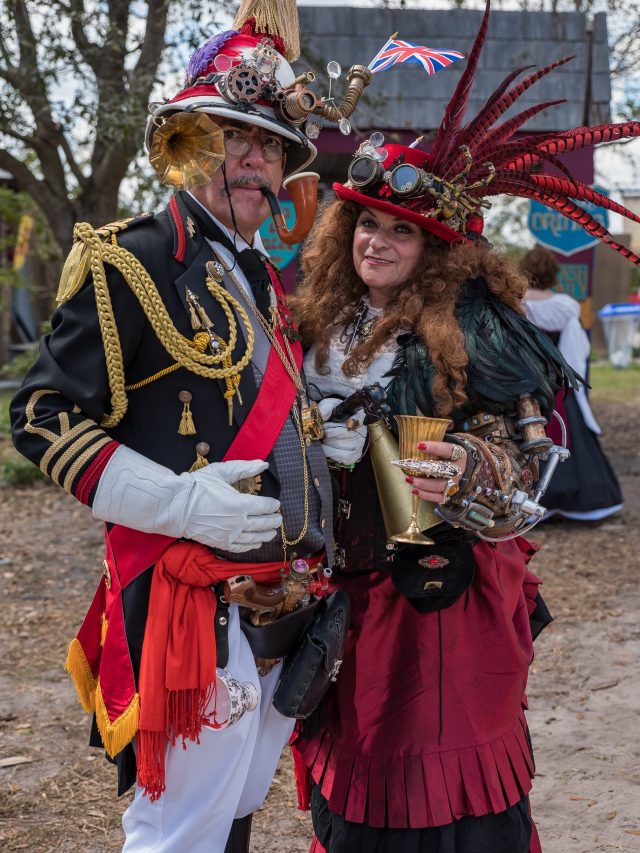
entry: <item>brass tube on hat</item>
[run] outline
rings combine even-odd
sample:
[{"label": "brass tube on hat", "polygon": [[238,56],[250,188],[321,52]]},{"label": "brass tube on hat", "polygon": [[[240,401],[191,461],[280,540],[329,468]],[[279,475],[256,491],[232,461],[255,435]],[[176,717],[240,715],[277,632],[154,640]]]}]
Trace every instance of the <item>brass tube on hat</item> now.
[{"label": "brass tube on hat", "polygon": [[312,70],[308,70],[295,78],[291,85],[294,87],[298,85],[302,85],[305,86],[310,83],[314,82],[316,79],[316,74]]},{"label": "brass tube on hat", "polygon": [[291,176],[283,182],[283,188],[287,189],[294,204],[295,216],[295,226],[289,231],[276,195],[271,189],[263,187],[262,192],[267,199],[278,235],[284,244],[292,245],[304,239],[309,232],[313,223],[317,209],[317,193],[319,177],[318,173],[312,172],[302,172]]},{"label": "brass tube on hat", "polygon": [[348,84],[347,91],[343,99],[342,104],[337,107],[326,103],[322,103],[313,111],[331,122],[338,123],[342,118],[347,118],[352,114],[356,107],[364,90],[371,80],[372,74],[371,70],[367,67],[362,65],[353,65],[348,72]]}]

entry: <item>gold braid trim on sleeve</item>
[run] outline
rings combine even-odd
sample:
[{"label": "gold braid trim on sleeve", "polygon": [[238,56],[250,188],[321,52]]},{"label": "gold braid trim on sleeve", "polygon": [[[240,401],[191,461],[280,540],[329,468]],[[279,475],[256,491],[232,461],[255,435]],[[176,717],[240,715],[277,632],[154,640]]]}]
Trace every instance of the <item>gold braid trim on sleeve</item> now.
[{"label": "gold braid trim on sleeve", "polygon": [[[126,392],[122,350],[106,277],[105,262],[119,271],[136,297],[161,344],[178,365],[202,377],[226,381],[238,377],[249,362],[253,352],[254,332],[245,308],[219,283],[208,277],[207,287],[221,307],[229,322],[229,342],[221,344],[219,351],[211,355],[204,353],[178,331],[172,321],[155,284],[146,269],[132,253],[117,244],[116,234],[108,227],[96,231],[87,223],[77,223],[74,229],[74,268],[83,278],[79,285],[76,276],[73,291],[79,291],[89,270],[92,274],[99,322],[104,348],[111,399],[111,413],[102,418],[101,427],[110,428],[118,424],[126,412],[128,403]],[[230,359],[237,340],[237,325],[232,308],[236,311],[242,323],[247,344],[245,353],[235,365]],[[80,244],[84,248],[75,252],[75,246]]]}]

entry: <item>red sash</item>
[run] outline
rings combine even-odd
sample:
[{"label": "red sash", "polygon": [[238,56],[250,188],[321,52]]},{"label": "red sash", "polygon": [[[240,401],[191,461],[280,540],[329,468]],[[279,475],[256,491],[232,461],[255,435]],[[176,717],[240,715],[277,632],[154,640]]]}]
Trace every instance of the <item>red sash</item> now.
[{"label": "red sash", "polygon": [[[274,348],[271,348],[264,375],[256,400],[223,458],[223,461],[238,460],[266,459],[273,448],[291,410],[296,394],[296,388]],[[280,316],[286,321],[291,321],[286,311],[286,299],[280,283],[272,268],[268,266],[269,275],[276,295]],[[299,371],[302,364],[302,346],[298,340],[289,344]],[[281,331],[277,329],[275,335],[282,349],[286,351],[285,344]]]},{"label": "red sash", "polygon": [[[296,394],[296,387],[272,346],[263,379],[255,402],[223,458],[223,461],[238,460],[266,459],[273,448],[291,410]],[[117,564],[122,587],[126,587],[141,571],[156,563],[175,538],[159,534],[147,534],[115,524],[107,534],[107,540],[112,550],[112,555]],[[269,265],[268,270],[277,299],[281,318],[290,325],[291,321],[286,304],[286,297],[277,277]],[[302,347],[299,341],[289,343],[299,370],[302,363]],[[282,334],[278,328],[276,335],[281,347],[286,349]]]}]

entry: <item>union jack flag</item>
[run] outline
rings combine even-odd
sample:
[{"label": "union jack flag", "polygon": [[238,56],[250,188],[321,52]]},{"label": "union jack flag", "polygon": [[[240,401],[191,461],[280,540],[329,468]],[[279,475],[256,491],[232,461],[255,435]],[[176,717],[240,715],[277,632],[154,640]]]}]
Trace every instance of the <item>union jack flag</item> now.
[{"label": "union jack flag", "polygon": [[404,40],[398,39],[397,34],[392,36],[369,64],[369,69],[374,73],[390,68],[394,65],[407,62],[420,64],[428,75],[432,75],[458,60],[464,58],[463,54],[454,50],[442,49],[435,49],[414,44]]}]

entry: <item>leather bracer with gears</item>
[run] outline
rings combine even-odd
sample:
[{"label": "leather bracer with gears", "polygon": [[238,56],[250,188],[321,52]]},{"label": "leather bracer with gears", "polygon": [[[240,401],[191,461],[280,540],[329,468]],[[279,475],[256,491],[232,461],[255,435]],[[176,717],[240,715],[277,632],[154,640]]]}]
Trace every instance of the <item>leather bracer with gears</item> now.
[{"label": "leather bracer with gears", "polygon": [[452,525],[480,532],[487,538],[498,539],[516,532],[527,523],[529,514],[522,506],[523,502],[533,494],[533,487],[539,476],[538,458],[546,454],[552,443],[545,433],[546,419],[541,416],[539,405],[534,398],[528,396],[518,399],[513,416],[478,413],[463,423],[464,432],[448,433],[446,440],[463,448],[467,455],[466,467],[459,484],[459,491],[437,510],[439,515]]}]

